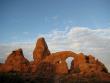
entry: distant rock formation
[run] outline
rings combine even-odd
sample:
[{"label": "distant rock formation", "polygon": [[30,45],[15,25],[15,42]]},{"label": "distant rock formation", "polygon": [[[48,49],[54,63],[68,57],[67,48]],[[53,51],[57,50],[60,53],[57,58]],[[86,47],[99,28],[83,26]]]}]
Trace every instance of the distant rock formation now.
[{"label": "distant rock formation", "polygon": [[[94,57],[91,55],[89,55],[87,56],[82,53],[77,54],[71,51],[63,51],[54,53],[50,53],[50,52],[44,38],[39,38],[37,41],[35,48],[33,52],[33,58],[34,60],[30,62],[24,57],[22,49],[19,49],[12,52],[7,58],[4,64],[0,64],[0,72],[11,72],[28,73],[32,73],[41,74],[41,76],[50,77],[54,74],[56,75],[69,74],[69,73],[73,74],[78,73],[84,76],[92,76],[93,74],[97,75],[101,78],[107,77],[105,78],[109,79],[110,79],[110,78],[107,73],[108,73],[108,71],[106,67],[105,67],[103,63],[102,63]],[[66,59],[69,57],[73,57],[74,59],[71,64],[71,66],[70,71],[67,66]],[[52,74],[52,75],[50,74],[51,72]]]}]

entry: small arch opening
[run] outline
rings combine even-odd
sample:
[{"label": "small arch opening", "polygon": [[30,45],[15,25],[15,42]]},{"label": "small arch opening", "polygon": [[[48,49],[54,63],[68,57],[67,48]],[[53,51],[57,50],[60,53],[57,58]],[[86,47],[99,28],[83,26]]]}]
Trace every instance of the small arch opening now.
[{"label": "small arch opening", "polygon": [[57,61],[56,64],[58,64],[62,63],[61,59],[60,61]]}]

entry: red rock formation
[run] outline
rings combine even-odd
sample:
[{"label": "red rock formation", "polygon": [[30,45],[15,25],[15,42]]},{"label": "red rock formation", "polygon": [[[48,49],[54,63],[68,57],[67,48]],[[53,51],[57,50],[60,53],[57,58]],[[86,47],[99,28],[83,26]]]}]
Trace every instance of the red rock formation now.
[{"label": "red rock formation", "polygon": [[[66,64],[66,59],[69,57],[73,57],[74,59],[71,64],[70,74],[71,73],[77,74],[76,73],[89,77],[90,76],[91,76],[95,75],[101,78],[102,80],[102,78],[106,79],[110,79],[110,77],[108,75],[108,71],[104,65],[105,64],[103,64],[99,61],[95,59],[96,58],[91,55],[87,56],[86,57],[83,53],[77,54],[71,51],[64,51],[53,53],[51,54],[46,43],[44,38],[39,38],[36,44],[36,46],[33,52],[33,58],[34,60],[30,62],[25,58],[23,54],[22,49],[19,49],[12,52],[7,58],[4,64],[0,64],[0,72],[18,72],[27,73],[25,72],[36,73],[38,75],[42,75],[46,77],[50,77],[55,75],[52,74],[58,75],[65,74],[69,74],[68,71],[67,62]],[[105,77],[105,78],[103,77],[104,75]]]},{"label": "red rock formation", "polygon": [[64,61],[69,57],[73,57],[77,56],[77,54],[71,51],[63,51],[59,52],[53,53],[44,59],[43,61],[52,62],[50,63],[55,63],[61,60]]},{"label": "red rock formation", "polygon": [[37,69],[40,63],[39,62],[31,61],[30,64],[30,70],[31,68],[30,72],[32,73],[36,73],[37,71]]},{"label": "red rock formation", "polygon": [[13,68],[11,65],[3,64],[1,64],[0,67],[0,72],[12,72]]},{"label": "red rock formation", "polygon": [[67,64],[65,61],[58,61],[55,65],[55,73],[58,74],[67,74],[68,73],[68,69]]},{"label": "red rock formation", "polygon": [[37,41],[36,46],[33,52],[33,55],[34,61],[38,62],[45,58],[46,56],[50,55],[50,52],[44,38],[39,38]]},{"label": "red rock formation", "polygon": [[83,53],[81,53],[77,55],[74,59],[74,68],[77,68],[79,65],[80,64],[86,63],[86,59]]},{"label": "red rock formation", "polygon": [[68,57],[75,57],[76,55],[77,54],[71,51],[63,51],[59,52],[53,53],[51,55],[47,57],[42,61],[47,62],[54,64],[55,66],[55,70],[56,68],[55,73],[58,74],[64,74],[68,73],[68,69],[67,65],[66,60]]},{"label": "red rock formation", "polygon": [[37,70],[37,75],[38,77],[49,78],[53,77],[55,74],[55,68],[54,64],[53,64],[46,62],[41,62]]},{"label": "red rock formation", "polygon": [[35,60],[30,63],[31,71],[32,72],[37,72],[38,65],[39,65],[41,61],[42,63],[42,61],[46,56],[50,55],[50,52],[44,38],[39,38],[37,41],[36,46],[33,52],[33,59]]},{"label": "red rock formation", "polygon": [[93,55],[88,55],[86,58],[86,59],[89,63],[93,63],[92,64],[96,62],[95,57],[91,56]]},{"label": "red rock formation", "polygon": [[29,72],[30,71],[29,64],[30,64],[28,60],[24,57],[22,50],[23,49],[19,49],[14,51],[7,57],[7,58],[5,62],[5,63],[2,68],[4,69],[4,72],[11,72],[9,71],[14,72]]},{"label": "red rock formation", "polygon": [[77,70],[78,73],[82,73],[87,75],[89,75],[87,74],[92,75],[94,71],[94,73],[97,72],[101,72],[99,73],[103,72],[107,73],[108,71],[104,65],[105,64],[103,64],[97,60],[95,60],[95,59],[92,55],[86,56],[81,53],[82,54],[79,54],[75,57],[73,62],[71,64],[71,72],[76,72]]}]

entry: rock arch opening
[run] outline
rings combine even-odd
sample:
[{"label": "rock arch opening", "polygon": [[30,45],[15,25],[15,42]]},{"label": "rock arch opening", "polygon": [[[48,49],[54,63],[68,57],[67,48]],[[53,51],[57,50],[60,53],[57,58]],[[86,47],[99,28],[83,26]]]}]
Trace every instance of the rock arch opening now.
[{"label": "rock arch opening", "polygon": [[55,63],[58,64],[62,63],[62,61],[60,60]]},{"label": "rock arch opening", "polygon": [[72,57],[68,57],[67,59],[66,57],[66,61],[68,69],[69,71],[71,67],[71,62],[75,59]]}]

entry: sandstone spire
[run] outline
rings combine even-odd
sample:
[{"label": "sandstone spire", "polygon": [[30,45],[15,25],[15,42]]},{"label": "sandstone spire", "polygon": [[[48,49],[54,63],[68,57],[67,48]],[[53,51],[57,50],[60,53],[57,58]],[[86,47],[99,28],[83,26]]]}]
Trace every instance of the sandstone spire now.
[{"label": "sandstone spire", "polygon": [[44,38],[42,37],[41,39],[40,37],[37,41],[36,46],[33,52],[33,55],[34,61],[38,61],[38,62],[45,58],[46,56],[50,55],[50,52]]}]

